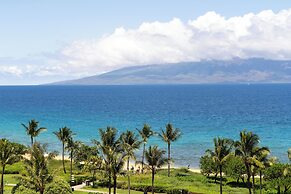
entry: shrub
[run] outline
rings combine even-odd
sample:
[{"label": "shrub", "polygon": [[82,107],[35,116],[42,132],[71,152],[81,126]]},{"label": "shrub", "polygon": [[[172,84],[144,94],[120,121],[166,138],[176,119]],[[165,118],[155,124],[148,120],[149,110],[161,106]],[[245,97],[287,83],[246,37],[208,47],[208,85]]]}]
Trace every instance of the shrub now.
[{"label": "shrub", "polygon": [[14,186],[11,192],[13,194],[37,194],[37,192],[31,189],[24,187],[26,186],[21,185],[18,185]]},{"label": "shrub", "polygon": [[239,157],[232,155],[228,158],[228,159],[225,166],[224,171],[226,175],[231,177],[235,179],[237,179],[236,180],[238,184],[240,177],[243,181],[243,176],[246,172],[246,170],[245,166],[243,162]]},{"label": "shrub", "polygon": [[55,180],[51,183],[50,183],[46,186],[45,191],[44,193],[47,194],[58,194],[56,193],[65,194],[71,194],[72,192],[70,185],[65,181],[61,179],[57,179]]},{"label": "shrub", "polygon": [[211,156],[207,153],[205,155],[200,158],[200,165],[201,173],[205,176],[209,177],[212,173],[213,174],[217,175],[219,172],[218,167],[213,160]]},{"label": "shrub", "polygon": [[269,183],[268,186],[272,188],[277,189],[277,192],[280,193],[282,189],[284,192],[285,193],[290,189],[291,185],[291,169],[290,165],[286,164],[275,164],[270,167],[266,169],[264,177],[267,182]]}]

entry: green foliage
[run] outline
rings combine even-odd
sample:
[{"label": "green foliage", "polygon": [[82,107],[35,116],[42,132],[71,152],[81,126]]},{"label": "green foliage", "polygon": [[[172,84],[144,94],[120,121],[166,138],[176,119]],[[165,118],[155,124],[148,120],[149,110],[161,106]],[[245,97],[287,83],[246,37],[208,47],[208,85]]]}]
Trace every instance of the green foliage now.
[{"label": "green foliage", "polygon": [[62,179],[57,179],[47,185],[45,188],[45,190],[44,194],[71,194],[72,192],[72,191],[69,184]]},{"label": "green foliage", "polygon": [[212,174],[217,174],[219,173],[219,169],[218,166],[213,160],[211,156],[207,151],[205,154],[205,155],[200,158],[200,169],[202,174],[208,177]]},{"label": "green foliage", "polygon": [[22,185],[17,185],[14,187],[13,188],[11,192],[11,194],[38,194],[35,190],[28,188]]},{"label": "green foliage", "polygon": [[38,191],[42,194],[45,188],[46,187],[44,186],[52,181],[52,176],[49,171],[48,168],[48,159],[49,158],[45,157],[46,150],[45,146],[40,144],[36,142],[37,143],[34,143],[30,151],[30,157],[29,161],[27,158],[24,162],[25,164],[26,173],[26,177],[23,177],[21,182],[22,182],[27,185],[30,185],[32,189],[34,189]]},{"label": "green foliage", "polygon": [[41,132],[46,130],[47,129],[43,127],[39,127],[39,122],[33,119],[30,122],[29,120],[27,127],[26,125],[22,123],[21,125],[25,128],[26,131],[28,136],[30,136],[31,140],[31,146],[34,142],[34,138],[38,136]]},{"label": "green foliage", "polygon": [[14,164],[8,165],[7,165],[5,169],[5,174],[19,174],[23,173],[25,169],[23,165],[23,162],[21,161],[15,163]]},{"label": "green foliage", "polygon": [[87,161],[91,158],[89,157],[98,157],[98,150],[97,146],[89,146],[80,142],[79,142],[77,147],[74,152],[73,159],[75,164],[78,165],[79,168],[83,167],[82,162]]},{"label": "green foliage", "polygon": [[286,164],[275,164],[266,169],[265,174],[265,180],[268,182],[268,186],[274,189],[277,189],[278,194],[279,193],[281,189],[285,193],[290,189],[291,185],[291,178],[290,165]]},{"label": "green foliage", "polygon": [[242,178],[244,177],[242,176],[246,173],[246,169],[244,164],[242,160],[238,157],[234,155],[231,155],[228,159],[225,166],[224,171],[226,175],[233,178],[237,180],[237,183],[241,177]]}]

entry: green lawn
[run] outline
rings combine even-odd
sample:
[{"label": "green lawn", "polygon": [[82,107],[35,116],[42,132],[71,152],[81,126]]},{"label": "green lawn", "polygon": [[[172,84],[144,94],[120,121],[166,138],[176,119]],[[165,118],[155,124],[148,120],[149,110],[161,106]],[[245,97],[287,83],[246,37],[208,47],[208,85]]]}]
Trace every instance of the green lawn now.
[{"label": "green lawn", "polygon": [[[83,189],[94,190],[104,192],[108,192],[108,188],[102,188],[104,187],[96,188],[86,187]],[[117,189],[117,193],[120,194],[128,194],[128,190],[124,189]],[[144,192],[139,191],[131,190],[131,194],[144,194]]]},{"label": "green lawn", "polygon": [[[167,170],[159,170],[155,177],[155,186],[160,188],[171,189],[186,189],[192,192],[196,193],[200,193],[217,194],[219,191],[219,184],[214,182],[212,179],[209,179],[200,174],[191,172],[186,172],[185,169],[172,169],[171,177],[167,177]],[[61,161],[54,160],[49,162],[49,167],[50,171],[57,176],[60,176],[64,178],[68,181],[69,179],[69,161],[66,161],[67,173],[68,174],[64,174]],[[131,182],[132,188],[136,188],[140,186],[151,186],[151,174],[149,173],[147,174],[139,174],[131,176]],[[241,194],[248,193],[246,188],[234,187],[229,186],[226,184],[232,180],[229,179],[225,181],[223,187],[224,193]],[[127,193],[127,176],[118,176],[118,183],[123,185],[124,190],[118,189],[118,194],[123,194]],[[16,174],[5,174],[4,179],[6,184],[7,183],[13,184],[17,183],[17,179],[14,177],[18,177],[22,175]],[[75,178],[82,173],[75,168],[74,170]],[[21,163],[18,163],[17,166],[11,166],[10,169],[17,168],[21,169],[22,167]],[[10,193],[11,187],[5,187],[5,194]],[[99,188],[95,190],[103,191],[107,191],[107,188]],[[144,192],[132,191],[133,194],[141,194]],[[73,192],[79,194],[86,194],[83,192]],[[93,190],[95,189],[87,188]]]},{"label": "green lawn", "polygon": [[[172,169],[171,177],[167,177],[167,170],[161,170],[156,174],[155,179],[155,186],[160,187],[165,187],[168,189],[186,189],[192,192],[200,193],[217,194],[219,191],[219,184],[214,183],[214,181],[207,178],[200,174],[191,172],[187,172],[183,169]],[[146,174],[144,175],[133,175],[131,178],[131,185],[134,186],[142,185],[146,185],[151,186],[151,174]],[[223,186],[224,193],[241,194],[248,193],[247,188],[240,188],[236,187],[236,188],[228,186]],[[120,177],[119,182],[127,183],[127,177]]]}]

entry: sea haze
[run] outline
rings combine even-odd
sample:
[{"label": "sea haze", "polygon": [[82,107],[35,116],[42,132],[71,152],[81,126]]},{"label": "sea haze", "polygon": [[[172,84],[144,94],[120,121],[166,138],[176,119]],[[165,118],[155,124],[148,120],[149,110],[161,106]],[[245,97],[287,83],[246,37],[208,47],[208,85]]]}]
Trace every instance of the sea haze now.
[{"label": "sea haze", "polygon": [[[49,144],[50,149],[60,150],[60,143],[52,132],[63,126],[68,126],[77,134],[76,138],[89,144],[93,138],[98,138],[98,128],[104,128],[108,126],[114,126],[121,132],[127,129],[133,130],[142,127],[143,123],[149,123],[155,131],[160,131],[167,122],[171,122],[183,132],[182,137],[172,145],[173,151],[173,156],[176,165],[187,165],[191,163],[191,167],[199,167],[199,158],[205,150],[212,147],[212,139],[217,136],[238,139],[240,131],[244,129],[252,130],[261,137],[261,144],[270,147],[273,155],[278,157],[283,161],[287,161],[287,150],[290,146],[291,132],[291,84],[270,84],[254,85],[164,85],[122,86],[52,86],[0,87],[0,126],[1,138],[6,138],[26,144],[30,141],[20,123],[26,123],[33,118],[39,120],[41,125],[49,129],[38,137],[37,141]],[[154,143],[166,149],[166,146],[157,136],[150,140],[149,145]]]}]

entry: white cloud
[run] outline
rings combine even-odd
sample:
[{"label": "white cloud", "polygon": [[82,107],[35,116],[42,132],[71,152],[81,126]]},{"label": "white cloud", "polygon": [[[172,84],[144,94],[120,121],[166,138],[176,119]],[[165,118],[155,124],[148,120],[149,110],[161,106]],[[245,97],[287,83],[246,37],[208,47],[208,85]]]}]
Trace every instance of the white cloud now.
[{"label": "white cloud", "polygon": [[106,35],[99,39],[75,41],[60,52],[67,60],[63,62],[63,67],[71,70],[76,73],[81,71],[85,74],[89,74],[100,73],[120,68],[125,66],[151,64],[156,64],[217,59],[230,59],[236,57],[245,58],[260,57],[274,59],[291,59],[291,9],[289,10],[283,10],[277,13],[268,10],[255,14],[251,13],[241,16],[226,18],[214,12],[210,12],[186,23],[177,18],[167,22],[159,22],[143,23],[136,29],[131,29],[117,28],[112,34]]},{"label": "white cloud", "polygon": [[171,63],[189,61],[212,60],[212,59],[225,60],[236,57],[247,58],[259,57],[271,59],[291,59],[291,9],[275,13],[270,10],[265,10],[257,14],[251,13],[241,16],[226,18],[214,12],[209,12],[195,19],[184,22],[177,18],[175,18],[168,22],[145,22],[135,29],[126,29],[122,27],[115,29],[113,33],[105,35],[103,37],[95,39],[79,40],[68,45],[57,53],[50,56],[45,59],[45,63],[21,66],[14,65],[8,66],[0,65],[0,71],[18,76],[29,74],[39,76],[61,76],[74,78],[84,76],[98,74],[127,66],[131,66],[149,64],[156,64]]},{"label": "white cloud", "polygon": [[0,74],[9,74],[15,76],[20,76],[24,73],[23,72],[20,68],[16,66],[6,65],[1,65],[0,68]]}]

